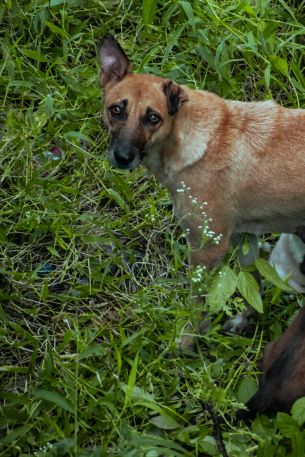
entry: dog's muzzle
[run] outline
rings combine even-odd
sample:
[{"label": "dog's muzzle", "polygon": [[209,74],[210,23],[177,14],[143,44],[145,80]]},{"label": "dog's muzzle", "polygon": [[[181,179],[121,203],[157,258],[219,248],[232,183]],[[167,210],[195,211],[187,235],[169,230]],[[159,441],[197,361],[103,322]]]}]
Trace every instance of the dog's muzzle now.
[{"label": "dog's muzzle", "polygon": [[118,168],[123,169],[131,170],[137,167],[141,163],[142,159],[142,155],[139,149],[136,145],[127,145],[126,143],[122,143],[116,140],[111,142],[108,153],[109,160],[112,165]]}]

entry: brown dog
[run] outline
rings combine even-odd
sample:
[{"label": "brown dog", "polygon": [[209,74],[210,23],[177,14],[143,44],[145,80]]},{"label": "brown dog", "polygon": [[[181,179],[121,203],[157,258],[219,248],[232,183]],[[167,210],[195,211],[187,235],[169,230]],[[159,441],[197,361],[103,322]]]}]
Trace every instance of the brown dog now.
[{"label": "brown dog", "polygon": [[[190,245],[190,261],[192,265],[203,265],[209,268],[219,265],[228,248],[229,239],[234,232],[247,232],[251,233],[278,232],[295,233],[297,228],[305,223],[305,110],[284,108],[272,101],[258,102],[243,102],[226,100],[206,91],[193,90],[157,76],[132,73],[130,61],[115,39],[107,34],[100,47],[101,70],[100,75],[104,92],[105,116],[111,139],[109,150],[109,159],[114,166],[125,169],[133,169],[142,163],[168,188],[172,196],[176,212],[187,232]],[[210,220],[210,232],[216,234],[216,243],[213,239],[202,248],[202,202],[207,202],[206,211]],[[186,198],[178,192],[182,182],[193,198]],[[195,208],[192,202],[195,198],[198,203]]]},{"label": "brown dog", "polygon": [[[108,34],[102,42],[100,49],[101,68],[100,75],[105,100],[105,118],[110,134],[109,160],[115,167],[131,170],[143,163],[170,191],[176,212],[188,234],[190,246],[190,263],[194,266],[202,265],[209,269],[219,264],[227,251],[230,237],[235,233],[245,232],[254,233],[275,232],[297,233],[304,241],[305,207],[305,110],[286,109],[271,101],[250,103],[226,100],[206,91],[193,90],[157,76],[132,73],[129,60],[117,41]],[[297,361],[304,359],[304,309],[297,320],[277,342],[267,348],[264,356],[263,369],[264,373],[259,392],[248,405],[253,412],[278,408],[287,410],[294,399],[305,393],[303,381],[305,374],[304,365]],[[202,247],[203,223],[209,220],[210,241]],[[189,193],[188,198],[182,191],[186,189]],[[280,370],[284,370],[284,375],[280,376]]]},{"label": "brown dog", "polygon": [[291,325],[277,341],[268,344],[264,352],[262,363],[262,375],[259,384],[259,388],[256,394],[248,401],[247,405],[248,411],[241,410],[237,415],[238,419],[251,418],[258,412],[269,413],[279,411],[284,411],[289,412],[295,400],[305,395],[305,307],[303,307]]}]

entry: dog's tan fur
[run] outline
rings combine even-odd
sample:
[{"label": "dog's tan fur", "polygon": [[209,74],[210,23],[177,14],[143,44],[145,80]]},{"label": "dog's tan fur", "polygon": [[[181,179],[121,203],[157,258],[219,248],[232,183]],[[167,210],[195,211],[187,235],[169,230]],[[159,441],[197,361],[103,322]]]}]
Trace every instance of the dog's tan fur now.
[{"label": "dog's tan fur", "polygon": [[[111,137],[123,141],[126,146],[136,138],[138,143],[138,157],[127,168],[133,168],[141,162],[170,190],[178,217],[183,219],[184,226],[188,228],[191,247],[190,261],[194,265],[202,264],[209,268],[218,265],[227,251],[230,236],[235,232],[263,233],[272,231],[294,233],[297,227],[305,223],[305,110],[284,108],[272,101],[256,102],[243,102],[226,100],[206,91],[193,90],[153,75],[133,74],[129,60],[116,41],[107,35],[101,47],[101,76],[105,105],[105,118]],[[177,193],[182,181],[190,188],[192,196],[207,203],[207,214],[211,218],[210,227],[216,234],[222,234],[221,242],[217,245],[212,243],[201,249],[200,216],[200,211],[196,215],[190,201]],[[109,114],[109,107],[121,101],[126,100],[125,119],[113,122]],[[157,112],[162,120],[158,126],[143,125],[143,118],[148,107]],[[171,100],[175,101],[177,111],[169,115]],[[117,165],[110,146],[110,160]]]}]

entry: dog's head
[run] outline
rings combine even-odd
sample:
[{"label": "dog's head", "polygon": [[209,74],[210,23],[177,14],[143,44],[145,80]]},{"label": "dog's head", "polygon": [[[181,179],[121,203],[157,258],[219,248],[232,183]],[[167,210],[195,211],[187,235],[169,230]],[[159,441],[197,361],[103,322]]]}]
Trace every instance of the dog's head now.
[{"label": "dog's head", "polygon": [[162,148],[171,130],[174,117],[182,104],[186,99],[186,95],[182,87],[170,81],[153,75],[135,74],[131,73],[131,63],[117,41],[110,35],[105,35],[100,47],[100,78],[104,93],[105,111],[105,119],[110,135],[109,159],[114,166],[124,169],[134,169],[145,159],[154,148]]}]

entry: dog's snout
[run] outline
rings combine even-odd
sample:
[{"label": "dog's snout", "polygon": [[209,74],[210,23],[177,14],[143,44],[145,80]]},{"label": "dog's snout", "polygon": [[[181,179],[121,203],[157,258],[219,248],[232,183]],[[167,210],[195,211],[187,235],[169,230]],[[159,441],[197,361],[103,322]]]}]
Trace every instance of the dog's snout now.
[{"label": "dog's snout", "polygon": [[134,145],[130,144],[126,141],[119,141],[118,139],[114,139],[111,144],[109,150],[109,159],[113,166],[124,169],[133,169],[140,164],[141,159],[139,149]]},{"label": "dog's snout", "polygon": [[127,166],[132,163],[134,159],[134,155],[129,153],[127,153],[118,149],[114,149],[114,157],[117,164],[123,166]]}]

